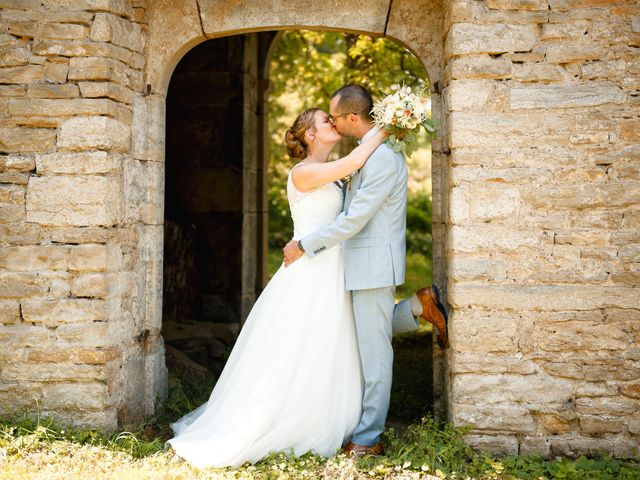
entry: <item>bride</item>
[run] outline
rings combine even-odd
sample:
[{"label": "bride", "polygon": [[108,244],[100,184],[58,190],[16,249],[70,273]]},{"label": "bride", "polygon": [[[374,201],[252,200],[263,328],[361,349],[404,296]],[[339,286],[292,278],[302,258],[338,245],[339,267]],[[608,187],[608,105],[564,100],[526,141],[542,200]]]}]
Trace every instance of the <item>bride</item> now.
[{"label": "bride", "polygon": [[[222,373],[207,402],[171,425],[176,437],[168,441],[178,455],[197,466],[238,466],[247,461],[254,463],[271,452],[293,452],[297,457],[309,451],[331,457],[351,435],[360,419],[362,404],[362,376],[350,294],[345,287],[341,250],[338,244],[320,256],[304,257],[287,268],[283,266],[277,271],[253,307]],[[341,138],[324,111],[313,107],[301,113],[285,136],[288,155],[301,161],[289,172],[287,191],[294,227],[294,238],[298,239],[333,221],[342,210],[343,198],[341,188],[334,182],[358,170],[386,137],[384,131],[358,146],[348,156],[333,162],[327,162],[330,151]]]}]

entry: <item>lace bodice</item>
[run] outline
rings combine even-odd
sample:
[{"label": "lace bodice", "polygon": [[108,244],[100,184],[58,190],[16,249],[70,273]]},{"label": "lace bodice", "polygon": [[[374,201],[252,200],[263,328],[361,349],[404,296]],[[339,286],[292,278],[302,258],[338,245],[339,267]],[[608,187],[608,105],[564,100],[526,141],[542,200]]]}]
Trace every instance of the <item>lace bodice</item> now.
[{"label": "lace bodice", "polygon": [[289,172],[287,186],[287,194],[292,217],[294,225],[294,239],[299,239],[313,232],[319,228],[332,222],[342,210],[343,199],[340,187],[333,183],[326,184],[316,188],[308,192],[301,192],[297,190],[293,184],[292,177],[293,169]]}]

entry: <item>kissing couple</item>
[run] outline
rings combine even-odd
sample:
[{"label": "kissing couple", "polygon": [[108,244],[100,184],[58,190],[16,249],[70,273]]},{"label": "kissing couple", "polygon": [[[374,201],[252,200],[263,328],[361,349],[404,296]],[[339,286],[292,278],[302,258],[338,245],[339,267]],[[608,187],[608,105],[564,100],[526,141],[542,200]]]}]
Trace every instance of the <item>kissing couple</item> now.
[{"label": "kissing couple", "polygon": [[[404,282],[407,187],[407,170],[404,154],[393,151],[385,141],[388,133],[374,126],[371,114],[373,103],[370,94],[358,85],[346,85],[332,94],[329,114],[315,107],[302,112],[285,135],[287,154],[300,161],[288,173],[287,194],[294,225],[294,238],[284,247],[284,263],[260,295],[248,317],[209,400],[171,425],[176,436],[167,442],[181,456],[196,466],[238,466],[248,461],[254,463],[272,452],[285,452],[299,456],[311,451],[322,456],[333,456],[342,446],[344,453],[356,455],[382,454],[381,438],[389,406],[393,361],[392,336],[416,329],[420,315],[438,329],[437,343],[444,349],[447,339],[447,316],[436,286],[424,288],[395,305],[394,288]],[[340,160],[328,162],[329,153],[343,136],[358,137],[360,145]]]}]

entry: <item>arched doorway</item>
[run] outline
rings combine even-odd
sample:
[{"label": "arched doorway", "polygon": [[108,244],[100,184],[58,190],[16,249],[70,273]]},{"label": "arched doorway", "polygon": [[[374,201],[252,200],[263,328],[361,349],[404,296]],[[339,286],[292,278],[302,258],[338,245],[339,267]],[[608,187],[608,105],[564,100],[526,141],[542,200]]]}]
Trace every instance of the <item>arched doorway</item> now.
[{"label": "arched doorway", "polygon": [[[186,3],[177,6],[170,3],[159,2],[151,6],[147,12],[149,32],[146,73],[147,95],[139,100],[134,113],[134,124],[146,123],[144,139],[148,159],[162,164],[165,160],[166,113],[169,108],[167,97],[171,76],[178,62],[194,47],[209,39],[224,38],[237,34],[257,38],[259,31],[306,27],[368,33],[378,36],[389,36],[408,46],[428,68],[431,84],[433,116],[437,119],[442,117],[440,110],[440,88],[444,9],[441,5],[428,4],[419,13],[420,21],[405,22],[406,14],[416,15],[415,6],[397,2],[383,2],[373,8],[356,5],[345,7],[338,16],[315,5],[308,5],[295,11],[275,9],[265,16],[263,12],[254,19],[253,14],[261,11],[263,6],[256,2],[248,2],[234,11],[220,12],[213,7]],[[445,188],[445,179],[441,168],[443,156],[439,142],[434,142],[432,150],[434,206],[433,217],[434,249],[434,277],[440,284],[444,284],[444,233],[442,213],[445,207],[440,200],[440,194]],[[254,280],[264,278],[263,273],[254,261],[254,267],[243,270],[242,290],[239,311],[247,312],[255,297],[245,294],[244,286],[260,284]],[[434,353],[434,391],[436,398],[436,414],[440,406],[438,401],[444,389],[443,353],[437,349]],[[242,231],[264,234],[264,224],[260,223],[260,212],[246,210],[247,215],[243,217]],[[147,368],[155,374],[146,382],[156,390],[163,385],[164,365],[153,364]],[[146,282],[151,297],[161,298],[162,275],[156,274]],[[162,311],[157,308],[149,312],[151,323],[161,329]],[[260,258],[260,253],[242,251],[242,265],[249,265],[246,254]],[[262,114],[249,117],[259,126]],[[243,163],[243,185],[247,185],[244,175],[249,172]],[[422,26],[426,24],[434,26],[427,33]],[[163,245],[163,238],[154,238],[154,243]],[[254,88],[261,83],[256,76]],[[256,113],[262,106],[256,101]],[[155,356],[152,361],[157,363],[161,358]],[[253,176],[255,182],[260,182],[258,176]],[[256,95],[260,88],[251,89]],[[161,303],[150,298],[156,306]],[[157,191],[163,191],[160,184]]]},{"label": "arched doorway", "polygon": [[166,359],[170,370],[195,382],[217,378],[239,331],[264,284],[264,168],[263,164],[264,132],[262,109],[265,82],[262,74],[264,58],[275,33],[265,32],[224,37],[203,42],[187,52],[173,72],[166,100],[167,119],[166,128],[163,313],[162,332],[166,345]]}]

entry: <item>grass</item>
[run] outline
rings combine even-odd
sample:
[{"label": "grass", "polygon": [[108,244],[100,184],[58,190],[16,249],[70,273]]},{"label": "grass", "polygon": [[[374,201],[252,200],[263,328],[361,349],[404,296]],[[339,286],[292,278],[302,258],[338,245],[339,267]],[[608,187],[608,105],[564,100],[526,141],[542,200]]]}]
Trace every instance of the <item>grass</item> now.
[{"label": "grass", "polygon": [[474,453],[464,443],[465,430],[427,418],[410,425],[401,435],[390,428],[384,435],[385,455],[354,460],[340,455],[327,459],[310,454],[297,458],[290,458],[283,454],[273,454],[254,465],[247,464],[238,468],[216,469],[196,469],[163,448],[163,440],[158,437],[145,438],[145,429],[108,436],[94,431],[63,428],[48,420],[33,421],[23,418],[0,422],[0,480],[43,479],[203,479],[208,478],[279,479],[339,479],[383,478],[388,479],[518,479],[632,480],[640,478],[640,464],[631,460],[617,460],[605,455],[594,459],[583,457],[573,460],[564,458],[547,461],[535,456],[510,457],[501,459]]}]

